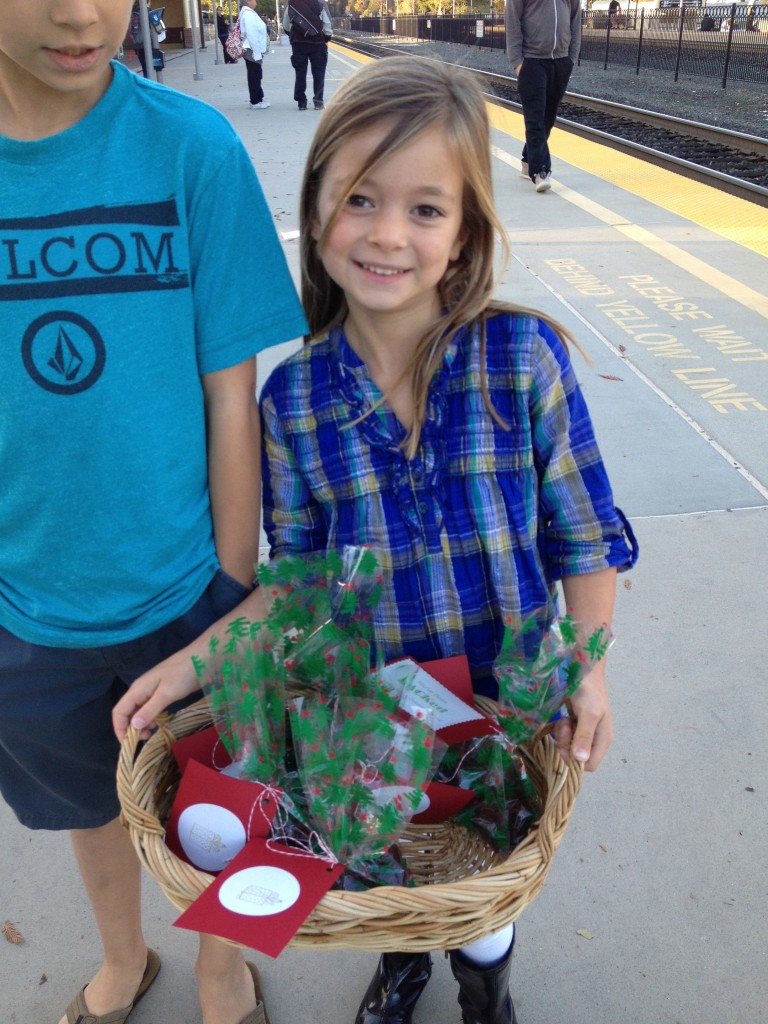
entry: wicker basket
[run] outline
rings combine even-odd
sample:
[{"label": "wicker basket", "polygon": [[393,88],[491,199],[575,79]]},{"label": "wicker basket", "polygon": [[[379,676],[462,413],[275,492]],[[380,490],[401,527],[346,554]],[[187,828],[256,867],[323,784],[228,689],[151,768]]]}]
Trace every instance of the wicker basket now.
[{"label": "wicker basket", "polygon": [[[512,923],[535,898],[542,887],[556,849],[566,828],[581,782],[581,765],[564,765],[552,739],[543,736],[522,749],[528,768],[544,802],[543,815],[508,858],[502,858],[467,830],[451,823],[423,827],[409,826],[401,844],[417,882],[417,888],[381,887],[362,892],[329,891],[289,943],[294,948],[354,949],[380,952],[455,949]],[[121,749],[117,780],[123,818],[142,863],[175,906],[184,911],[210,884],[214,877],[176,858],[164,843],[164,825],[180,779],[170,746],[177,740],[212,724],[209,705],[203,700],[176,714],[142,746],[136,730],[130,729]]]}]

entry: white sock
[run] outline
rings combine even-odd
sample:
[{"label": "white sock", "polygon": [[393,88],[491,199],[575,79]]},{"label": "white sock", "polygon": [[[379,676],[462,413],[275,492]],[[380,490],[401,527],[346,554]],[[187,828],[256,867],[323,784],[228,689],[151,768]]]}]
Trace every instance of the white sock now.
[{"label": "white sock", "polygon": [[459,951],[462,955],[475,964],[483,966],[499,961],[507,954],[514,940],[515,928],[513,923],[501,930],[461,947]]}]

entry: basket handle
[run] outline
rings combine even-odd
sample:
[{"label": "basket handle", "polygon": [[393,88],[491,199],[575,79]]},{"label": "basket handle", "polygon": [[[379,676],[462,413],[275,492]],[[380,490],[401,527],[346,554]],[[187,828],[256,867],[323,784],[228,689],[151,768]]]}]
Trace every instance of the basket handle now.
[{"label": "basket handle", "polygon": [[[157,822],[137,803],[133,783],[134,766],[140,749],[143,744],[140,730],[129,725],[119,751],[116,779],[117,792],[121,807],[119,818],[122,825],[130,831],[131,826],[144,831],[157,831]],[[165,725],[165,721],[170,721],[170,716],[164,713],[158,717],[158,731],[164,734],[164,739],[169,748],[174,738]],[[160,827],[160,834],[164,834],[164,830]]]}]

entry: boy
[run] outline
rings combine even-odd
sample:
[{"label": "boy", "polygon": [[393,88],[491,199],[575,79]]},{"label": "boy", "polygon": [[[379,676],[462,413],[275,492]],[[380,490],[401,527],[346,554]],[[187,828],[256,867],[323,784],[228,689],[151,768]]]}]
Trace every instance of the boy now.
[{"label": "boy", "polygon": [[[260,478],[254,354],[261,348],[303,335],[306,325],[262,193],[245,150],[224,118],[197,101],[146,81],[111,60],[125,36],[132,0],[3,0],[0,4],[0,337],[4,365],[0,425],[0,789],[21,822],[31,828],[69,829],[104,951],[104,965],[70,1005],[62,1023],[83,1019],[121,1024],[155,979],[160,961],[146,946],[140,923],[138,861],[119,821],[114,779],[118,747],[111,726],[111,707],[134,678],[191,640],[249,593],[258,549]],[[197,974],[205,1024],[253,1024],[264,1019],[256,981],[236,948],[201,935]],[[228,231],[217,232],[222,175],[232,182]]]}]

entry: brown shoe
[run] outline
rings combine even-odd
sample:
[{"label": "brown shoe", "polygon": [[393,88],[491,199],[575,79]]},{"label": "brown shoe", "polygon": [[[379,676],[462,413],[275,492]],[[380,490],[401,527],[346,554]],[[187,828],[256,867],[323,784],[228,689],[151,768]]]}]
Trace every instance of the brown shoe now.
[{"label": "brown shoe", "polygon": [[141,982],[132,1002],[128,1006],[103,1015],[95,1015],[89,1011],[85,998],[85,986],[78,994],[68,1007],[66,1013],[67,1024],[124,1024],[131,1012],[150,988],[160,970],[161,964],[158,954],[153,949],[148,949],[146,966]]},{"label": "brown shoe", "polygon": [[270,1024],[265,1005],[264,994],[260,978],[259,972],[255,964],[249,962],[245,962],[252,976],[256,996],[257,1004],[256,1009],[247,1015],[239,1024]]}]

